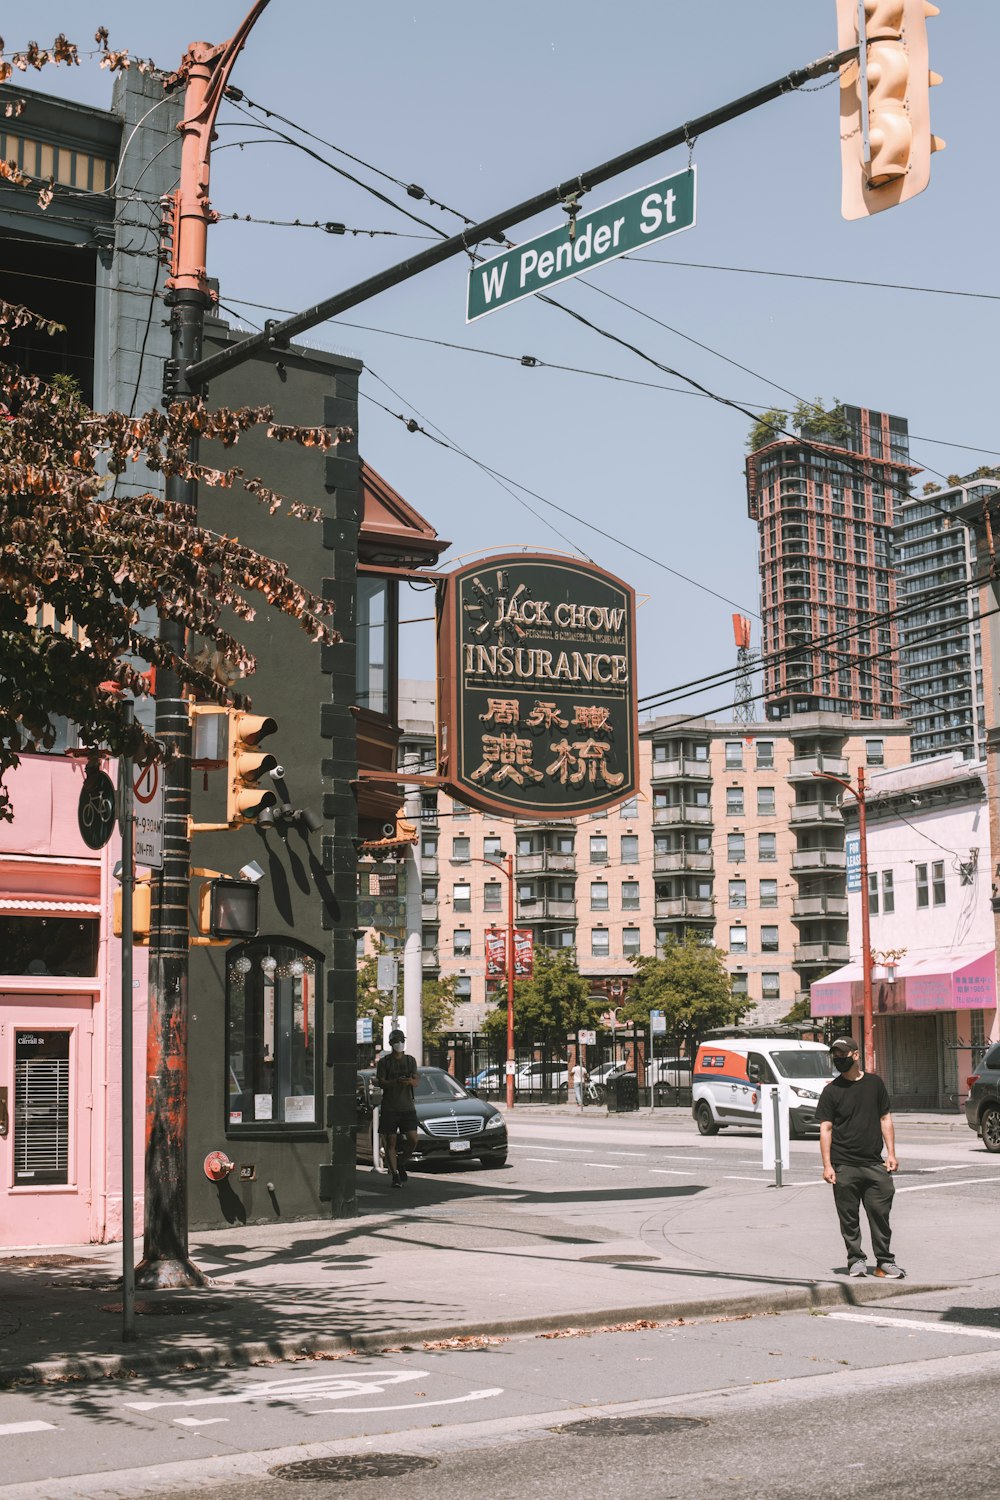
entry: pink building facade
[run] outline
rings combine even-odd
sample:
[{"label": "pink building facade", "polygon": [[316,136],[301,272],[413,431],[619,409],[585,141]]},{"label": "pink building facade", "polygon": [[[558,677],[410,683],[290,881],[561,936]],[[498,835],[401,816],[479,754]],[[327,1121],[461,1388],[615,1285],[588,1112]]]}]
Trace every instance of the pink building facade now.
[{"label": "pink building facade", "polygon": [[[0,1246],[41,1247],[121,1239],[123,1218],[121,1155],[121,944],[112,936],[113,868],[121,853],[117,828],[105,848],[97,853],[86,846],[78,830],[77,807],[86,761],[72,756],[27,754],[9,779],[15,821],[0,824]],[[134,1034],[133,1081],[134,1095],[133,1150],[141,1185],[147,973],[145,949],[135,950],[132,1002]],[[134,1208],[134,1227],[141,1231],[142,1212],[140,1200]],[[116,762],[102,763],[114,781]]]}]

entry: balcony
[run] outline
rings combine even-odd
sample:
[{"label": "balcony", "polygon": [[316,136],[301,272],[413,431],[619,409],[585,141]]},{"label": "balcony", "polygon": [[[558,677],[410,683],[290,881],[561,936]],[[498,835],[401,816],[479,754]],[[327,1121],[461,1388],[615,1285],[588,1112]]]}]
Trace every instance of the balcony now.
[{"label": "balcony", "polygon": [[790,764],[789,775],[790,780],[812,778],[817,772],[826,772],[846,779],[849,774],[849,767],[846,758],[818,753],[811,756],[793,758]]},{"label": "balcony", "polygon": [[575,900],[565,900],[545,897],[541,897],[527,902],[518,902],[517,911],[518,921],[530,925],[541,921],[560,920],[577,922],[577,904]]},{"label": "balcony", "polygon": [[714,902],[710,900],[681,897],[679,898],[657,899],[655,903],[655,918],[660,919],[678,919],[689,918],[714,919]]},{"label": "balcony", "polygon": [[841,826],[843,821],[839,805],[834,802],[814,801],[816,802],[803,802],[793,805],[790,815],[790,823],[793,828],[799,828],[805,826]]},{"label": "balcony", "polygon": [[846,868],[846,855],[844,849],[819,849],[798,850],[792,854],[792,872],[844,872]]},{"label": "balcony", "polygon": [[437,970],[439,967],[439,954],[437,948],[424,948],[422,951],[422,966],[424,970]]},{"label": "balcony", "polygon": [[666,779],[689,779],[704,781],[711,779],[712,773],[709,761],[694,760],[688,757],[682,757],[653,763],[651,775],[653,782]]},{"label": "balcony", "polygon": [[712,808],[681,803],[664,807],[653,807],[653,825],[697,824],[702,825],[712,824]]},{"label": "balcony", "polygon": [[421,907],[421,921],[426,922],[435,923],[439,921],[439,903],[436,901],[432,902],[422,902]]},{"label": "balcony", "polygon": [[848,901],[846,895],[815,895],[813,896],[800,896],[793,899],[792,910],[793,918],[800,919],[823,917],[846,919],[848,915]]},{"label": "balcony", "polygon": [[576,852],[561,852],[545,850],[516,856],[516,872],[520,875],[553,873],[557,874],[576,873]]},{"label": "balcony", "polygon": [[655,873],[682,873],[686,871],[702,873],[713,871],[714,857],[711,852],[665,851],[654,854],[653,867]]},{"label": "balcony", "polygon": [[819,942],[796,945],[793,951],[793,964],[798,967],[816,964],[848,964],[850,957],[850,951],[848,943]]}]

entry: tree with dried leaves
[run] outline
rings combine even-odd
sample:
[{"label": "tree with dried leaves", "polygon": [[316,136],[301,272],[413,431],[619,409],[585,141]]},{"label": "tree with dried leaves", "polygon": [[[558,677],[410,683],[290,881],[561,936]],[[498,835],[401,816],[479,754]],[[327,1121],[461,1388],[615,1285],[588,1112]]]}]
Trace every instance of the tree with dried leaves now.
[{"label": "tree with dried leaves", "polygon": [[[297,621],[312,639],[323,644],[340,640],[329,621],[332,606],[290,578],[286,565],[196,523],[190,510],[152,493],[117,495],[114,478],[138,461],[153,471],[240,490],[274,511],[281,507],[304,521],[319,521],[320,511],[283,497],[237,466],[221,470],[191,461],[192,443],[199,437],[215,439],[228,449],[249,429],[263,425],[271,438],[330,450],[349,430],[278,426],[269,407],[209,411],[201,401],[132,417],[88,410],[70,380],[43,381],[0,363],[0,821],[14,817],[4,778],[18,763],[18,750],[52,747],[60,716],[77,724],[84,744],[147,762],[162,755],[161,748],[138,723],[128,723],[120,693],[141,696],[149,691],[142,664],[172,670],[194,695],[219,703],[244,704],[229,684],[255,671],[254,656],[225,626],[226,615],[248,621],[255,617],[255,595]],[[52,333],[57,328],[24,308],[0,302],[0,345],[8,344],[15,329],[29,325]],[[189,649],[181,656],[142,623],[151,614],[186,626]]]}]

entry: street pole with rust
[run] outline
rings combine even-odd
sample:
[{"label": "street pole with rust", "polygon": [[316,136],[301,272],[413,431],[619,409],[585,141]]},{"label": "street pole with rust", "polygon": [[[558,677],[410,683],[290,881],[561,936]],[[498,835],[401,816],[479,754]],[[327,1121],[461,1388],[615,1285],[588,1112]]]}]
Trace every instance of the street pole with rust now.
[{"label": "street pole with rust", "polygon": [[[144,1253],[136,1272],[136,1285],[149,1288],[203,1285],[206,1279],[189,1259],[187,1198],[188,990],[191,775],[191,732],[188,705],[178,673],[161,668],[157,673],[156,736],[168,752],[164,768],[163,869],[154,884],[150,951],[147,1047]],[[171,355],[164,374],[164,404],[195,403],[203,388],[188,381],[186,372],[201,359],[205,312],[211,304],[207,276],[207,230],[214,217],[209,200],[210,153],[216,119],[231,69],[251,29],[270,0],[257,0],[232,39],[218,46],[200,42],[190,46],[179,71],[185,83],[184,116],[178,127],[182,137],[180,186],[168,205],[172,235],[171,266],[166,300],[171,316]],[[197,518],[197,483],[179,473],[166,478],[166,502],[184,506]],[[183,621],[163,618],[159,638],[180,658],[186,649],[187,631]],[[188,457],[195,459],[197,446],[192,442]]]},{"label": "street pole with rust", "polygon": [[514,1107],[514,1084],[515,1052],[514,1029],[514,994],[515,972],[514,947],[514,857],[512,852],[505,857],[504,868],[508,883],[506,963],[507,991],[507,1051],[506,1074],[506,1103],[508,1110]]},{"label": "street pole with rust", "polygon": [[869,904],[865,781],[863,767],[859,767],[856,787],[846,780],[826,772],[812,772],[815,777],[836,782],[854,797],[858,807],[861,899],[863,994],[864,1065],[864,1072],[875,1072],[875,1058],[872,983],[872,962]]}]

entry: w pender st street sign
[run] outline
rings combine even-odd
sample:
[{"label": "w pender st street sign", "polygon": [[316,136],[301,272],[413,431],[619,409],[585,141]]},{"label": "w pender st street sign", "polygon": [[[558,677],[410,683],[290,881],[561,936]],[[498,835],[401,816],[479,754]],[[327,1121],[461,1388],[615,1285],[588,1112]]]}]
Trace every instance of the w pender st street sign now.
[{"label": "w pender st street sign", "polygon": [[466,322],[471,322],[487,314],[642,247],[692,227],[695,222],[696,170],[693,166],[584,215],[571,222],[476,266],[469,274]]}]

